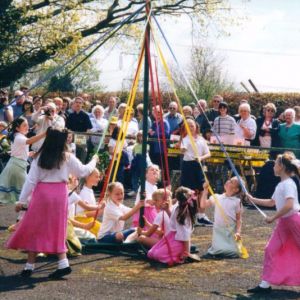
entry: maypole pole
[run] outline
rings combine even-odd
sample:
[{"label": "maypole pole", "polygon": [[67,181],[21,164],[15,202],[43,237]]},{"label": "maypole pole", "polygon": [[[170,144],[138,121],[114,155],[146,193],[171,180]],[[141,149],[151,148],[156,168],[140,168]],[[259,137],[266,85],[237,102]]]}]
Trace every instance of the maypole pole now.
[{"label": "maypole pole", "polygon": [[[150,22],[149,16],[151,5],[151,0],[146,0],[146,19],[148,23],[146,28],[145,37],[144,70],[144,82],[143,105],[143,132],[142,155],[142,163],[141,182],[140,199],[145,199],[145,184],[146,164],[147,148],[148,126],[148,117],[149,95],[149,62],[148,51],[150,51],[150,26],[149,22]],[[144,207],[140,207],[140,212],[139,223],[140,227],[144,227],[145,222],[143,217],[144,215]]]}]

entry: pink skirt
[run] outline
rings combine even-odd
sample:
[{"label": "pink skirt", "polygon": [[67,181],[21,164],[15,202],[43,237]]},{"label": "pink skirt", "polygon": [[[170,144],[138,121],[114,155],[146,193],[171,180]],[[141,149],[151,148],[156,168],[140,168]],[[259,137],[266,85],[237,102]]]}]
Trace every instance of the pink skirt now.
[{"label": "pink skirt", "polygon": [[170,265],[181,263],[183,263],[183,259],[182,259],[184,252],[184,242],[175,240],[175,236],[176,232],[175,231],[171,231],[159,241],[149,250],[148,254],[148,258]]},{"label": "pink skirt", "polygon": [[[153,206],[145,206],[144,211],[144,215],[146,219],[147,219],[149,223],[153,224],[155,218],[157,214],[157,211],[155,207]],[[140,211],[139,211],[135,213],[133,217],[132,227],[139,227],[139,221]],[[146,226],[145,225],[144,230],[146,230],[149,228]]]},{"label": "pink skirt", "polygon": [[65,242],[66,240],[67,218],[67,188],[66,183],[44,183],[40,182],[36,186],[33,192],[31,200],[28,209],[16,230],[9,239],[6,245],[7,248],[14,249],[20,249],[33,252],[54,253],[65,253],[67,250]]},{"label": "pink skirt", "polygon": [[265,249],[265,252],[262,279],[274,285],[300,286],[300,214],[296,213],[288,217],[279,219],[270,239]]}]

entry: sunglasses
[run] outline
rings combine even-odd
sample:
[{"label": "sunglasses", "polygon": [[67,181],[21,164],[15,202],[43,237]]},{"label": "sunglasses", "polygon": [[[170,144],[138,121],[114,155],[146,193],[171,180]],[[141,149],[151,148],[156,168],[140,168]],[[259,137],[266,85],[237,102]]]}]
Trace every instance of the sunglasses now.
[{"label": "sunglasses", "polygon": [[267,112],[271,112],[274,113],[274,110],[270,109],[266,109]]},{"label": "sunglasses", "polygon": [[174,107],[169,107],[169,110],[176,110],[176,108]]}]

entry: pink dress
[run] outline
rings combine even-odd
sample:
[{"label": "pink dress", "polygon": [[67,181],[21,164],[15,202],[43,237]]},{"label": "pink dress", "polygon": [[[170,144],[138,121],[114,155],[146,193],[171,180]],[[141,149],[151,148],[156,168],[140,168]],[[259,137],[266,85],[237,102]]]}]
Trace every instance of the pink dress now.
[{"label": "pink dress", "polygon": [[287,199],[293,199],[293,206],[290,211],[279,219],[268,243],[265,249],[264,261],[262,279],[269,282],[271,284],[277,285],[300,286],[300,218],[297,188],[294,182],[291,178],[283,180],[277,185],[272,198],[275,202],[277,211],[281,209],[286,203]]},{"label": "pink dress", "polygon": [[38,183],[33,193],[28,209],[18,227],[7,242],[7,247],[13,249],[18,249],[35,252],[52,253],[65,253],[67,250],[65,243],[66,238],[67,218],[67,196],[68,196],[66,183]]},{"label": "pink dress", "polygon": [[[147,220],[152,224],[157,214],[156,208],[146,203],[145,207],[144,208],[144,215]],[[157,186],[152,184],[147,181],[145,183],[146,199],[151,199],[154,191],[157,190]],[[140,210],[133,215],[132,227],[137,227],[139,226],[139,222]],[[140,198],[140,187],[137,194],[137,197],[135,203],[136,204],[139,202]],[[147,226],[143,228],[146,230],[148,229]]]},{"label": "pink dress", "polygon": [[170,232],[159,241],[149,250],[148,254],[148,258],[170,265],[178,264],[183,262],[183,256],[185,248],[184,243],[190,241],[191,236],[193,228],[190,219],[185,220],[185,224],[183,226],[177,222],[178,206],[176,205],[173,209],[171,214],[170,221]]},{"label": "pink dress", "polygon": [[65,253],[67,250],[65,243],[66,239],[67,219],[68,193],[66,183],[70,174],[80,177],[85,177],[93,171],[96,165],[96,161],[92,160],[89,164],[84,165],[72,154],[68,154],[65,161],[61,164],[60,168],[54,168],[50,170],[42,169],[38,164],[38,158],[34,159],[31,165],[30,171],[27,177],[20,196],[19,203],[27,203],[30,198],[28,209],[16,230],[9,239],[6,245],[7,248],[18,249],[35,252],[52,253]]},{"label": "pink dress", "polygon": [[262,279],[269,282],[271,284],[277,285],[300,286],[300,214],[297,213],[285,218],[280,218],[265,249],[264,261]]}]

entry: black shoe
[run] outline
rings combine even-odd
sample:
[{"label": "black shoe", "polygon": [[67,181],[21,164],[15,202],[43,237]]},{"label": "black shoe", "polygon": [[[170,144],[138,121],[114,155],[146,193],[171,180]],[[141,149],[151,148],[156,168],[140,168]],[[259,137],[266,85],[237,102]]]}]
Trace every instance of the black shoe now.
[{"label": "black shoe", "polygon": [[201,218],[197,218],[196,223],[196,225],[206,227],[211,227],[213,226],[213,222],[209,220],[207,216]]},{"label": "black shoe", "polygon": [[72,271],[73,270],[69,267],[68,267],[61,269],[57,269],[57,270],[50,274],[49,274],[48,278],[53,279],[59,279],[65,276],[66,275],[70,274]]},{"label": "black shoe", "polygon": [[272,289],[271,287],[265,288],[263,288],[258,285],[259,286],[254,287],[256,288],[248,289],[247,292],[249,293],[253,293],[254,294],[259,293],[263,294],[261,293],[269,293],[273,290]]},{"label": "black shoe", "polygon": [[223,257],[219,255],[214,255],[207,253],[203,255],[200,257],[203,259],[220,260],[224,258]]},{"label": "black shoe", "polygon": [[24,278],[28,278],[31,277],[31,276],[33,272],[33,270],[25,269],[20,273],[20,276]]}]

